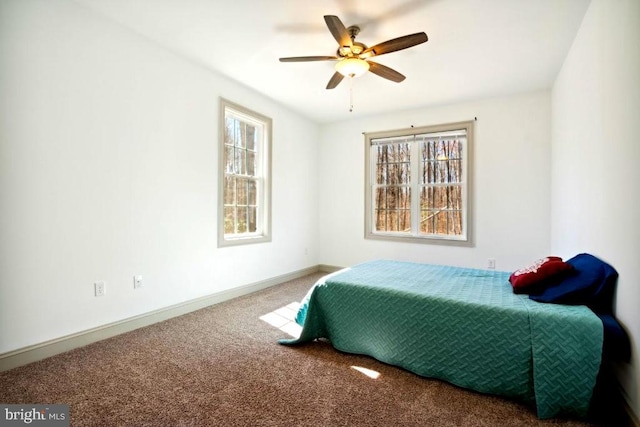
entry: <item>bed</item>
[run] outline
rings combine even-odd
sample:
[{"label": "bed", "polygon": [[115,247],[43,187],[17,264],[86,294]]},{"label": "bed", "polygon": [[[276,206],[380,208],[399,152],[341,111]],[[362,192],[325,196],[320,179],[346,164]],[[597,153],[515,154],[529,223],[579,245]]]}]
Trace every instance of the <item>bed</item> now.
[{"label": "bed", "polygon": [[422,376],[436,378],[476,391],[515,398],[534,404],[539,418],[548,418],[561,414],[586,416],[600,366],[603,343],[603,323],[593,311],[582,305],[543,304],[532,300],[526,295],[514,293],[509,283],[509,273],[505,272],[393,261],[380,260],[363,263],[325,276],[311,288],[301,304],[296,320],[303,328],[298,339],[280,340],[280,344],[293,345],[321,338],[328,338],[335,349],[350,353],[369,355],[383,362],[401,367]]}]

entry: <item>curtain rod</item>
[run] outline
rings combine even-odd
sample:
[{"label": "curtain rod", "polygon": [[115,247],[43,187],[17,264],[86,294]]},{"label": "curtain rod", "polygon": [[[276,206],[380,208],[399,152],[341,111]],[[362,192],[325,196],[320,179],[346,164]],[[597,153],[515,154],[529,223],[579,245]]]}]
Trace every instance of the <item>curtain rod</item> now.
[{"label": "curtain rod", "polygon": [[[478,121],[478,120],[477,116],[474,116],[473,121]],[[360,133],[362,133],[362,135],[368,134],[367,133],[369,132],[364,131]],[[415,127],[412,123],[410,126],[410,128],[414,128]]]}]

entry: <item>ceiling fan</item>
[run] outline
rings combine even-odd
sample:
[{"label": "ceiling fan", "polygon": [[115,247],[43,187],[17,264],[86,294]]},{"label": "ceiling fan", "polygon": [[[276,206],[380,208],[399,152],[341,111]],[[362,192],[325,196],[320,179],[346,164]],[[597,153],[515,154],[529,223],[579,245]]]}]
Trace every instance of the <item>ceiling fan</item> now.
[{"label": "ceiling fan", "polygon": [[372,47],[368,47],[362,43],[355,41],[355,37],[359,34],[360,28],[356,26],[345,27],[341,20],[337,16],[325,15],[324,20],[330,32],[339,44],[336,56],[308,56],[279,58],[280,62],[336,61],[336,71],[328,82],[326,89],[333,89],[342,81],[345,76],[356,77],[368,71],[386,79],[399,83],[405,79],[404,75],[384,65],[368,60],[369,58],[405,49],[426,42],[429,37],[423,32],[407,35],[380,43]]}]

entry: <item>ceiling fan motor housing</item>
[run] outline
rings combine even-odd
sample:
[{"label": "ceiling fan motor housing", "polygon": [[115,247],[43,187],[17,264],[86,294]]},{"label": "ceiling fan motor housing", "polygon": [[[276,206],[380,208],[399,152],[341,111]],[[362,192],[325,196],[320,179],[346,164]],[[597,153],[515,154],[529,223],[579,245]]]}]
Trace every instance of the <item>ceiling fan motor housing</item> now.
[{"label": "ceiling fan motor housing", "polygon": [[367,46],[359,42],[355,42],[355,38],[359,33],[361,29],[357,26],[350,26],[346,29],[351,39],[351,46],[340,46],[337,50],[337,55],[340,57],[350,57],[357,56],[365,50],[367,49]]},{"label": "ceiling fan motor housing", "polygon": [[337,51],[337,55],[341,57],[348,57],[357,56],[367,49],[367,47],[365,44],[358,42],[353,42],[351,46],[345,46],[339,47]]}]

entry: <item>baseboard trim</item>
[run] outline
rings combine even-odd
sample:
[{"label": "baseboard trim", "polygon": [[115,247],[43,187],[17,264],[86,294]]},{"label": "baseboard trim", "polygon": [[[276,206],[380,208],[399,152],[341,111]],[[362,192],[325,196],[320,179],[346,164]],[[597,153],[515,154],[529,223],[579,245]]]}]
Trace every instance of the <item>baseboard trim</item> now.
[{"label": "baseboard trim", "polygon": [[628,425],[631,427],[640,427],[640,421],[631,408],[628,404],[629,403],[625,402],[625,409],[627,417],[629,422]]},{"label": "baseboard trim", "polygon": [[125,319],[87,330],[8,352],[0,354],[0,372],[8,370],[34,362],[102,340],[176,317],[213,305],[258,291],[323,270],[321,264],[250,284],[223,291]]},{"label": "baseboard trim", "polygon": [[332,273],[340,270],[344,268],[344,267],[333,266],[333,265],[320,264],[319,266],[318,264],[318,271],[329,273]]},{"label": "baseboard trim", "polygon": [[626,418],[625,423],[625,427],[640,427],[640,420],[637,415],[632,408],[630,403],[630,399],[623,388],[622,388],[618,382],[619,391],[622,398],[622,402],[624,407]]}]

